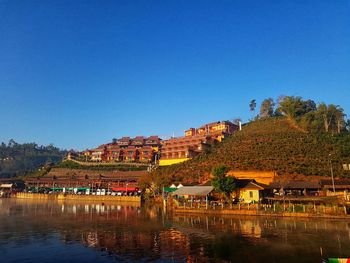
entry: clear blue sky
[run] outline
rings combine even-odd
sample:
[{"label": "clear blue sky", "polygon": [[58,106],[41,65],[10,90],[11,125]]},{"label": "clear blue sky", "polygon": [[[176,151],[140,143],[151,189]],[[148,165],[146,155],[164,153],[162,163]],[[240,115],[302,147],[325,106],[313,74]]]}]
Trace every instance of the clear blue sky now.
[{"label": "clear blue sky", "polygon": [[12,138],[19,142],[36,142],[40,144],[52,144],[63,148],[86,149],[109,141],[114,137],[156,134],[162,136],[180,135],[187,128],[209,122],[240,117],[245,121],[250,118],[249,101],[254,98],[260,103],[264,98],[285,95],[296,95],[322,102],[339,104],[350,115],[350,1],[297,0],[235,1],[230,0],[138,1],[100,1],[0,0],[0,141],[7,141]]}]

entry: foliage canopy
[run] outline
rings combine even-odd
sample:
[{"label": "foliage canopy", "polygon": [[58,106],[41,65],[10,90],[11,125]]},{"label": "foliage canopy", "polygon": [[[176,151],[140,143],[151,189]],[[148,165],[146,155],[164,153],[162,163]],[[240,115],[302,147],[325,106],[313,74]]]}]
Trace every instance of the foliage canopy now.
[{"label": "foliage canopy", "polygon": [[236,183],[236,179],[233,177],[227,176],[227,172],[229,171],[228,167],[224,166],[217,166],[219,167],[214,167],[212,170],[213,179],[212,180],[212,184],[216,191],[222,193],[228,200],[230,195],[237,187]]},{"label": "foliage canopy", "polygon": [[43,170],[47,169],[42,166],[47,166],[60,161],[66,155],[66,151],[63,151],[57,148],[52,145],[44,146],[40,146],[34,143],[27,143],[21,144],[17,143],[13,140],[9,140],[8,144],[1,143],[0,148],[0,178],[9,177],[20,176],[25,175],[34,171],[42,167],[42,171]]}]

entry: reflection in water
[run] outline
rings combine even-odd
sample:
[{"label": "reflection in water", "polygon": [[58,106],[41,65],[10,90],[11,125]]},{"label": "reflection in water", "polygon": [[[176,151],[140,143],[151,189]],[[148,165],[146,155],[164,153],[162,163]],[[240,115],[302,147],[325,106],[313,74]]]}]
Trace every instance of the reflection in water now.
[{"label": "reflection in water", "polygon": [[320,262],[321,257],[343,257],[350,256],[350,222],[342,220],[318,220],[251,217],[227,217],[176,215],[167,214],[159,207],[141,207],[128,204],[69,202],[52,202],[32,200],[0,199],[0,251],[4,256],[0,262],[12,262],[22,260],[36,263],[39,259],[44,262],[69,261],[90,262],[133,261],[210,262]]}]

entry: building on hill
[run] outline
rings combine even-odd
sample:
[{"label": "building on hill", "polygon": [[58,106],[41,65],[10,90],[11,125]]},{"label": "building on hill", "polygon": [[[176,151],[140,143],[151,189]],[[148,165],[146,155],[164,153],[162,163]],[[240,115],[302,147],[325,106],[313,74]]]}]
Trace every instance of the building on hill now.
[{"label": "building on hill", "polygon": [[115,144],[110,144],[112,145],[108,145],[106,150],[107,152],[107,161],[110,162],[122,162],[124,159],[124,150],[120,146]]},{"label": "building on hill", "polygon": [[151,136],[145,139],[145,146],[149,146],[153,148],[152,149],[156,152],[158,152],[160,148],[161,144],[161,140],[158,136],[152,135],[154,136]]},{"label": "building on hill", "polygon": [[129,162],[134,162],[139,160],[139,153],[138,148],[137,148],[134,146],[129,146],[125,149],[125,153],[126,152],[124,161]]},{"label": "building on hill", "polygon": [[94,149],[87,150],[82,153],[82,159],[86,161],[99,162],[145,162],[145,163],[153,161],[155,159],[155,155],[158,154],[161,144],[161,139],[157,136],[154,135],[149,137],[139,136],[134,137],[136,138],[127,137],[123,137],[119,139],[114,139],[112,143],[104,144]]},{"label": "building on hill", "polygon": [[135,138],[131,140],[131,145],[137,147],[143,147],[141,146],[145,145],[145,137],[141,136],[139,136],[135,137]]},{"label": "building on hill", "polygon": [[211,140],[211,136],[199,135],[195,135],[193,136],[189,136],[174,138],[164,141],[161,149],[161,153],[160,164],[161,166],[174,164],[185,161],[193,157],[204,150],[206,147],[210,147],[209,144]]},{"label": "building on hill", "polygon": [[92,149],[91,152],[91,161],[96,162],[103,162],[107,160],[107,155],[106,146],[104,145],[102,145],[95,149]]},{"label": "building on hill", "polygon": [[238,130],[239,126],[229,121],[220,121],[206,124],[198,128],[191,128],[185,132],[185,136],[162,141],[159,137],[154,135],[149,137],[137,136],[134,138],[128,137],[124,137],[117,139],[113,139],[113,142],[108,144],[104,144],[94,149],[83,152],[82,156],[85,161],[100,162],[151,162],[155,160],[157,156],[161,156],[159,163],[160,166],[169,165],[185,161],[195,156],[206,149],[210,147],[211,143],[215,141],[220,141],[227,136]]},{"label": "building on hill", "polygon": [[150,146],[142,146],[144,147],[139,148],[139,161],[144,162],[149,162],[153,161],[155,152],[153,148]]},{"label": "building on hill", "polygon": [[205,135],[220,141],[226,136],[231,134],[238,130],[239,130],[239,126],[229,121],[218,121],[220,122],[215,122],[207,124],[204,125],[196,129],[194,128],[189,128],[191,129],[185,131],[185,135],[186,137],[198,135]]},{"label": "building on hill", "polygon": [[[78,154],[79,157],[79,155],[84,158],[85,161],[91,160],[92,152],[92,150],[88,149]],[[66,159],[72,159],[71,157],[73,156],[68,156],[70,157]]]},{"label": "building on hill", "polygon": [[119,139],[117,139],[116,144],[121,147],[128,147],[131,143],[131,138],[129,137],[123,137]]},{"label": "building on hill", "polygon": [[68,150],[67,157],[68,160],[74,159],[78,157],[78,153],[72,150],[70,150],[69,152]]},{"label": "building on hill", "polygon": [[236,131],[239,130],[239,126],[232,123],[228,121],[221,121],[217,122],[206,124],[198,128],[191,128],[185,131],[185,136],[181,137],[173,138],[166,140],[162,142],[161,155],[159,165],[164,166],[179,163],[187,160],[193,157],[202,152],[207,148],[209,148],[212,142],[217,141],[221,142],[222,139]]}]

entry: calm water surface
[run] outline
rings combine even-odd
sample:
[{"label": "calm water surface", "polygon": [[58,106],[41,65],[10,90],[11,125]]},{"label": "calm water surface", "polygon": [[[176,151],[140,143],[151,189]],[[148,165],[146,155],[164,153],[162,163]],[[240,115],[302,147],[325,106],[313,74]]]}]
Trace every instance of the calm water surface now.
[{"label": "calm water surface", "polygon": [[233,217],[187,216],[166,214],[160,207],[139,207],[126,204],[67,202],[55,202],[9,199],[0,199],[0,262],[165,262],[321,262],[321,258],[332,257],[350,257],[350,221],[340,220],[318,220],[251,217]]}]

